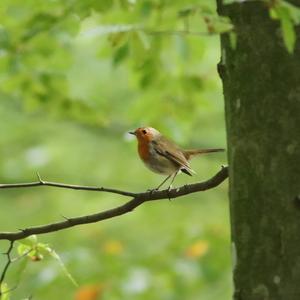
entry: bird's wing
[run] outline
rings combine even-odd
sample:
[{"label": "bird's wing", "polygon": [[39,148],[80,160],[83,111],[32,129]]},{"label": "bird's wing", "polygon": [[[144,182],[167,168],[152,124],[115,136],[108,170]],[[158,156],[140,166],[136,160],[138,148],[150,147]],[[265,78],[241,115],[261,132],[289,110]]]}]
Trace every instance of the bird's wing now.
[{"label": "bird's wing", "polygon": [[159,141],[156,140],[152,142],[153,147],[157,154],[163,156],[171,161],[176,164],[180,166],[183,172],[189,175],[192,175],[192,173],[196,173],[190,168],[188,161],[185,157],[182,151],[171,141],[163,137],[161,137]]}]

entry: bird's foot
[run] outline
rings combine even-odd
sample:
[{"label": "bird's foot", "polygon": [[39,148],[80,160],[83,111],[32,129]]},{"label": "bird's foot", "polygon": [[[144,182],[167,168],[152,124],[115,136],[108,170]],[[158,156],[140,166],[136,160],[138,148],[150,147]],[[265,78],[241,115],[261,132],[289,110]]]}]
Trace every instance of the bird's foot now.
[{"label": "bird's foot", "polygon": [[170,192],[172,189],[173,188],[172,185],[169,185],[167,189],[168,199],[170,201],[171,201],[171,197]]},{"label": "bird's foot", "polygon": [[151,189],[147,189],[147,193],[148,192],[151,194],[158,191],[160,189],[158,188],[155,188]]}]

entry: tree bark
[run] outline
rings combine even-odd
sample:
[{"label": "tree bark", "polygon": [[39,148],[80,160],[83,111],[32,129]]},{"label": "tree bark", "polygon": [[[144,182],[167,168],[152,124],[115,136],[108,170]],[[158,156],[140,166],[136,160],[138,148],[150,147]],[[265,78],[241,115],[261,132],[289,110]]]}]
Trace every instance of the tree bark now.
[{"label": "tree bark", "polygon": [[[229,16],[235,27],[237,38],[236,48],[232,49],[228,33],[221,36],[221,61],[218,67],[223,83],[225,107],[229,163],[231,230],[232,236],[234,284],[234,300],[300,300],[300,294],[300,37],[300,29],[296,29],[298,37],[294,54],[289,54],[283,43],[279,22],[271,19],[266,5],[261,1],[246,1],[229,5],[223,5],[221,0],[217,0],[219,15]],[[300,5],[300,1],[292,1]]]}]

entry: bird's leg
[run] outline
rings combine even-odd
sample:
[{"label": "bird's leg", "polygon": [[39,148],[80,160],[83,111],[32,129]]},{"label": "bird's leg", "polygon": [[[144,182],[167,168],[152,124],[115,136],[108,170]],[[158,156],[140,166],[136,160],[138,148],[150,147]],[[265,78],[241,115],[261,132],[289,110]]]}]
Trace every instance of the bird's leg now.
[{"label": "bird's leg", "polygon": [[150,189],[147,191],[152,192],[159,190],[160,187],[174,174],[172,174],[170,175],[164,179],[162,183],[159,184],[159,186],[153,189]]},{"label": "bird's leg", "polygon": [[176,173],[171,174],[164,179],[162,183],[160,183],[158,187],[154,189],[148,191],[152,191],[151,192],[159,190],[161,186],[163,186],[164,183],[173,176],[173,177],[169,186],[168,185],[168,190],[170,190],[171,186],[174,181],[174,180],[177,175],[179,171],[174,172]]},{"label": "bird's leg", "polygon": [[168,197],[169,201],[171,201],[170,192],[170,191],[172,187],[172,183],[174,182],[175,178],[177,175],[179,171],[180,170],[177,171],[173,174],[169,176],[173,176],[173,177],[170,184],[167,189],[168,193]]},{"label": "bird's leg", "polygon": [[[173,182],[174,182],[175,178],[177,175],[179,171],[176,171],[174,174],[170,184],[168,188],[168,190],[170,190]],[[171,176],[171,175],[170,174],[170,176]]]},{"label": "bird's leg", "polygon": [[172,176],[172,174],[170,175],[164,179],[162,183],[156,188],[155,189],[155,190],[159,190],[160,187]]}]

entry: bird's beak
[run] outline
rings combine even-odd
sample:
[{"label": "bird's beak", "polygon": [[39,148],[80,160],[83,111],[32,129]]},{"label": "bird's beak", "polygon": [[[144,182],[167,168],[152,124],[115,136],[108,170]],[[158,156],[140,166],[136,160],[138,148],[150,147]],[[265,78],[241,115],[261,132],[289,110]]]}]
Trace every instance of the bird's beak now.
[{"label": "bird's beak", "polygon": [[128,132],[129,134],[136,135],[136,133],[132,131]]}]

